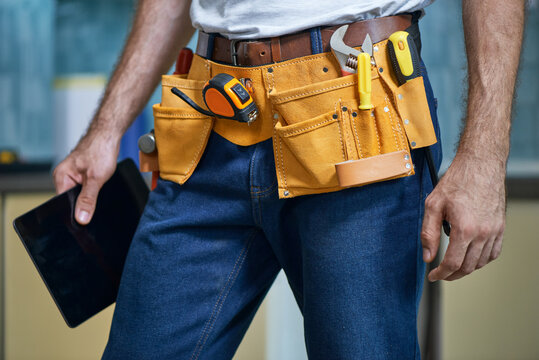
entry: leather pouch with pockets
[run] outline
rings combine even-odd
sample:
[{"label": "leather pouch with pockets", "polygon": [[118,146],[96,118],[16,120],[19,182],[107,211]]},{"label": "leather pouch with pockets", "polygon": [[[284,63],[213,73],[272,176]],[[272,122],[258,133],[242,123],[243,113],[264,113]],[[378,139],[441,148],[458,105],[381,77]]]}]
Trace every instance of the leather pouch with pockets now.
[{"label": "leather pouch with pockets", "polygon": [[372,70],[372,110],[362,110],[358,108],[358,95],[357,75],[348,75],[301,86],[274,88],[268,95],[277,119],[274,128],[274,150],[280,198],[335,191],[352,186],[357,186],[415,174],[410,153],[411,149],[427,146],[437,142],[430,115],[422,77],[416,78],[399,87],[388,69],[390,65],[385,54],[385,41],[377,45],[378,53],[375,57],[377,64]]},{"label": "leather pouch with pockets", "polygon": [[198,103],[203,103],[202,96],[202,90],[205,80],[191,80],[181,75],[164,75],[162,79],[162,102],[153,106],[155,135],[157,148],[159,169],[161,178],[183,184],[191,175],[199,162],[207,143],[213,124],[213,118],[200,113],[172,94],[170,88],[177,87]]}]

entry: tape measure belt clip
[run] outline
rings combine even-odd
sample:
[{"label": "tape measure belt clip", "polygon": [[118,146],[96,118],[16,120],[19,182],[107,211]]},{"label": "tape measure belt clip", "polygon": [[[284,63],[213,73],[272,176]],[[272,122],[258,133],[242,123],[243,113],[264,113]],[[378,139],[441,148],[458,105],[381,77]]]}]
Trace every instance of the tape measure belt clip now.
[{"label": "tape measure belt clip", "polygon": [[204,86],[202,92],[204,101],[208,110],[204,110],[184,93],[175,87],[171,89],[172,92],[196,110],[206,115],[220,117],[250,124],[258,117],[258,109],[249,92],[241,82],[236,78],[228,74],[223,73],[219,73],[208,81]]}]

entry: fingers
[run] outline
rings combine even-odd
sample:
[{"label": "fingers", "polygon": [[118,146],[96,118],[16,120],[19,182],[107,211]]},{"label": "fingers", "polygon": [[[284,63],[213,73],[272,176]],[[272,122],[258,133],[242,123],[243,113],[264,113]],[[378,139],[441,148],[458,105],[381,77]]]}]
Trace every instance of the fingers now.
[{"label": "fingers", "polygon": [[475,241],[472,241],[468,248],[463,262],[459,269],[445,279],[446,280],[450,281],[459,279],[473,272],[477,267],[481,256],[488,242],[484,242],[479,239]]},{"label": "fingers", "polygon": [[53,177],[56,190],[56,193],[59,194],[64,192],[72,188],[80,182],[80,178],[73,174],[71,174],[64,164],[59,164],[55,169],[53,173]]},{"label": "fingers", "polygon": [[436,256],[439,247],[441,231],[441,225],[443,218],[443,209],[439,202],[434,199],[431,194],[425,202],[425,212],[422,226],[421,237],[423,248],[423,260],[429,264]]},{"label": "fingers", "polygon": [[478,262],[477,263],[476,269],[479,269],[483,267],[492,260],[490,260],[490,259],[492,251],[495,241],[496,237],[491,237],[487,242],[483,248],[481,255]]},{"label": "fingers", "polygon": [[452,230],[452,236],[445,255],[440,265],[429,273],[428,278],[431,282],[445,279],[460,269],[464,261],[468,246],[468,244],[458,231]]},{"label": "fingers", "polygon": [[467,240],[471,237],[462,232],[455,232],[442,263],[428,275],[429,281],[446,280],[450,281],[459,279],[473,272],[474,270],[479,269],[498,257],[501,251],[503,232],[493,236],[478,235],[471,243]]},{"label": "fingers", "polygon": [[85,225],[89,223],[92,217],[95,210],[98,195],[100,189],[102,185],[101,181],[94,177],[87,176],[84,182],[83,182],[81,191],[77,199],[76,206],[75,215],[76,219],[81,225]]},{"label": "fingers", "polygon": [[113,172],[114,169],[105,169],[95,170],[95,164],[90,164],[83,159],[77,158],[68,158],[58,165],[53,174],[55,184],[57,193],[61,193],[73,187],[78,184],[82,184],[82,188],[75,205],[75,218],[78,223],[82,225],[86,225],[90,222],[95,210],[98,194],[101,187],[110,176],[108,173]]},{"label": "fingers", "polygon": [[504,233],[500,233],[496,238],[491,252],[489,261],[492,261],[498,258],[501,253],[502,248],[503,234]]}]

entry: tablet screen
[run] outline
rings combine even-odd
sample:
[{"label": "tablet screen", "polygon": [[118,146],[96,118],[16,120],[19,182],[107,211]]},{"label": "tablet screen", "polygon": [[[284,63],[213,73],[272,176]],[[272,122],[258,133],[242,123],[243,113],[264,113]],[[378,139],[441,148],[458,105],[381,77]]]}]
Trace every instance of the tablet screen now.
[{"label": "tablet screen", "polygon": [[125,160],[118,164],[116,172],[100,191],[94,216],[88,225],[82,227],[74,220],[74,206],[81,187],[79,186],[55,197],[14,220],[14,226],[17,232],[68,325],[74,327],[101,311],[115,301],[126,255],[148,196],[149,190],[132,160]]}]

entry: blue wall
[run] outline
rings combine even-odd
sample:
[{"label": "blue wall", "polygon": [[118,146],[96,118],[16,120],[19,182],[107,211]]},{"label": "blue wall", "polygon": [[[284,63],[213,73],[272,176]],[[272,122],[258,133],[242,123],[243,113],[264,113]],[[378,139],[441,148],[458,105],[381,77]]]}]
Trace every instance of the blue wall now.
[{"label": "blue wall", "polygon": [[49,159],[52,155],[52,95],[53,65],[54,23],[54,4],[52,0],[3,0],[0,4],[0,148],[14,150],[29,158],[36,159]]},{"label": "blue wall", "polygon": [[[428,69],[435,94],[439,100],[438,115],[440,120],[444,157],[444,163],[442,167],[446,168],[454,155],[464,113],[464,98],[466,86],[466,68],[464,42],[461,17],[461,1],[445,1],[439,0],[426,9],[426,15],[420,23],[422,32],[423,48],[423,57]],[[539,5],[537,1],[529,1],[528,14],[515,107],[515,114],[512,127],[512,138],[509,168],[514,173],[524,165],[526,171],[539,175],[539,40]]]}]

